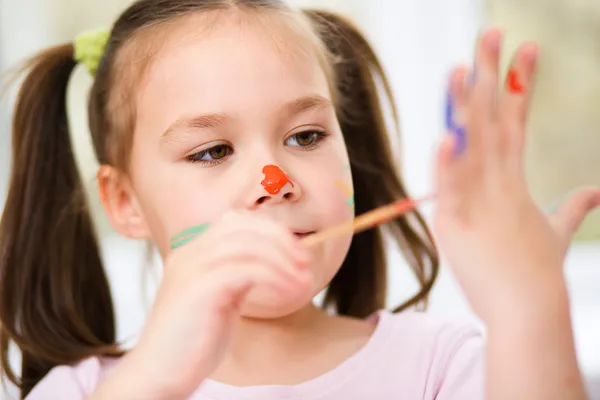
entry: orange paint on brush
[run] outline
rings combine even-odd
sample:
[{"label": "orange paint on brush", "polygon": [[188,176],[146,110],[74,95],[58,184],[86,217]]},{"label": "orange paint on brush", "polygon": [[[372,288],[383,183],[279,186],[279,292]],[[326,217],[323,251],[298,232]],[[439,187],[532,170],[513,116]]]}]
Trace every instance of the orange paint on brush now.
[{"label": "orange paint on brush", "polygon": [[265,178],[261,183],[269,194],[274,195],[280,192],[283,187],[289,182],[294,188],[293,182],[289,178],[278,166],[272,165],[268,165],[263,168],[262,172],[265,174]]},{"label": "orange paint on brush", "polygon": [[515,68],[511,68],[508,73],[506,85],[510,93],[521,94],[525,92],[525,86],[523,85]]}]

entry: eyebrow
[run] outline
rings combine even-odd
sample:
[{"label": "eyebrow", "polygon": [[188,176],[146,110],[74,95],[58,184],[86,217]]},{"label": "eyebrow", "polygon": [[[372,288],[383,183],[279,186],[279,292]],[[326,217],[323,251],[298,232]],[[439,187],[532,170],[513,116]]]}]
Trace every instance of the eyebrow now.
[{"label": "eyebrow", "polygon": [[[212,113],[188,117],[182,117],[178,119],[172,124],[167,129],[162,135],[163,137],[167,136],[180,129],[214,129],[234,119],[233,117],[225,113]],[[309,95],[294,100],[283,105],[282,109],[284,114],[289,117],[294,116],[313,110],[331,107],[332,101],[320,95]]]},{"label": "eyebrow", "polygon": [[188,117],[182,117],[177,120],[163,133],[163,137],[167,136],[177,130],[190,128],[205,129],[215,128],[224,124],[228,121],[232,119],[232,117],[223,113],[213,113],[211,114],[207,114]]},{"label": "eyebrow", "polygon": [[328,99],[320,95],[310,95],[308,96],[302,97],[292,101],[284,105],[283,109],[285,110],[285,113],[291,116],[297,115],[315,109],[327,108],[331,106],[332,102]]}]

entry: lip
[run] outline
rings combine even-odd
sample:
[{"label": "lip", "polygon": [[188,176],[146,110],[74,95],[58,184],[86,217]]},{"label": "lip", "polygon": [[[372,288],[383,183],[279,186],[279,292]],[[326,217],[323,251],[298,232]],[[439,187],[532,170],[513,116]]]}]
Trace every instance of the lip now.
[{"label": "lip", "polygon": [[317,232],[313,231],[293,231],[294,235],[300,239],[313,234]]}]

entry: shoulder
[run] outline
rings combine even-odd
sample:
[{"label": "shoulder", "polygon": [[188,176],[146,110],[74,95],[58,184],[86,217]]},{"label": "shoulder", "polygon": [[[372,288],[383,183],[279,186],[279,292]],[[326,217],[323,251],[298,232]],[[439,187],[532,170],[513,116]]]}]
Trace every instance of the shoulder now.
[{"label": "shoulder", "polygon": [[91,357],[72,365],[62,365],[54,368],[37,384],[27,397],[27,400],[39,400],[55,398],[82,399],[89,394],[93,392],[98,385],[114,368],[120,360],[115,358],[95,357]]},{"label": "shoulder", "polygon": [[388,334],[386,340],[386,355],[389,364],[397,364],[397,372],[410,376],[414,383],[420,382],[425,388],[425,392],[437,399],[458,398],[478,399],[483,397],[484,363],[484,340],[482,330],[475,323],[464,320],[450,320],[424,313],[408,311],[396,315],[382,310],[378,316]]},{"label": "shoulder", "polygon": [[474,323],[465,319],[463,320],[444,318],[421,312],[410,311],[394,314],[387,311],[381,311],[378,315],[380,321],[387,324],[389,330],[393,331],[396,338],[402,338],[403,343],[410,342],[418,343],[422,345],[436,344],[437,349],[460,346],[463,343],[470,341],[483,342],[482,330]]},{"label": "shoulder", "polygon": [[426,313],[407,311],[397,314],[381,311],[379,315],[380,321],[388,325],[387,329],[390,333],[390,341],[398,348],[406,352],[417,352],[423,357],[441,364],[447,364],[451,362],[460,354],[465,352],[475,355],[483,354],[484,343],[482,331],[475,323],[465,320],[460,320],[437,317]]}]

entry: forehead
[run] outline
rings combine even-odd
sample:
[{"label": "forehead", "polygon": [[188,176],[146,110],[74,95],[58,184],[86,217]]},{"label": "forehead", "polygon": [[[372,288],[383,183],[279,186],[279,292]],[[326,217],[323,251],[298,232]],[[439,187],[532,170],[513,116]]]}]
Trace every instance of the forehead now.
[{"label": "forehead", "polygon": [[[276,14],[254,15],[221,13],[212,15],[203,14],[184,20],[169,36],[147,71],[140,87],[138,99],[139,112],[158,112],[156,101],[160,98],[160,109],[163,114],[172,112],[227,111],[222,108],[241,110],[256,102],[266,107],[275,106],[277,102],[286,102],[296,97],[311,94],[317,94],[331,99],[328,79],[324,69],[324,55],[319,53],[319,47],[309,28],[293,21],[289,16]],[[184,106],[190,110],[173,110]]]}]

